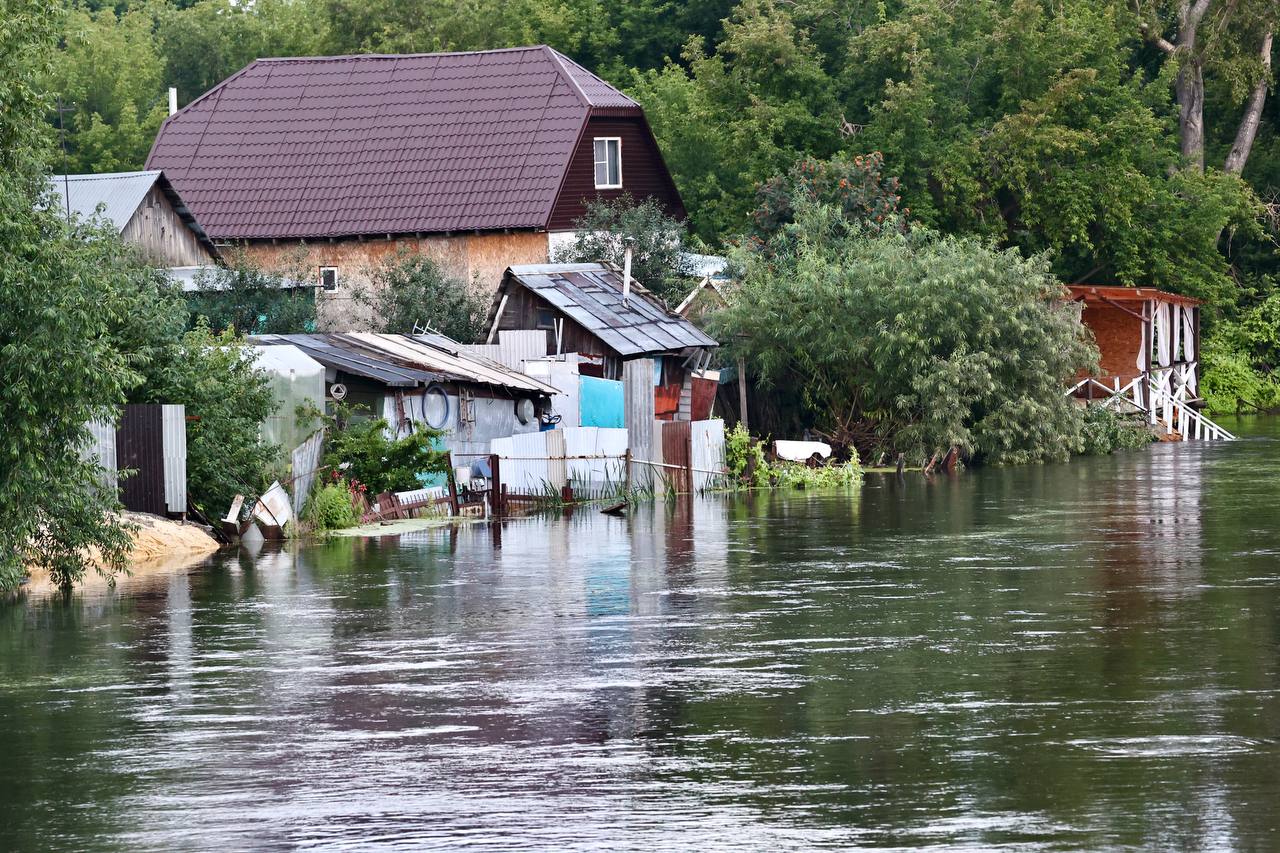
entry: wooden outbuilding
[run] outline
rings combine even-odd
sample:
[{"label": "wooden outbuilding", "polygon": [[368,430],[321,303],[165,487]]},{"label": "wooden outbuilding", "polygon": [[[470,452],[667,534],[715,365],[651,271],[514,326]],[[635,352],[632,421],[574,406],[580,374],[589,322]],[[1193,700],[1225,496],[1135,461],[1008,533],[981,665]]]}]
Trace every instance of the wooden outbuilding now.
[{"label": "wooden outbuilding", "polygon": [[660,420],[700,420],[709,416],[718,380],[718,372],[707,369],[718,343],[688,320],[671,311],[665,304],[633,279],[627,284],[621,271],[607,264],[586,263],[511,266],[494,297],[488,317],[489,341],[507,330],[546,330],[548,357],[577,353],[579,373],[615,381],[623,377],[623,363],[636,359],[654,359],[655,415]]},{"label": "wooden outbuilding", "polygon": [[165,268],[200,268],[215,264],[219,259],[219,251],[176,190],[161,170],[116,173],[57,175],[49,178],[59,213],[83,220],[98,216],[114,227],[124,242],[137,246],[150,263]]}]

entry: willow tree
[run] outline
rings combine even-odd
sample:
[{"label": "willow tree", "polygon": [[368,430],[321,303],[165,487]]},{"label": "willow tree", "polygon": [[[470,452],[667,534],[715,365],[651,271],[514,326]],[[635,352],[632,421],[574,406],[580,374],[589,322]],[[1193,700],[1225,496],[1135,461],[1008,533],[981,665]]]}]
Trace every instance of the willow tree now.
[{"label": "willow tree", "polygon": [[1096,349],[1043,257],[1024,258],[1015,250],[1001,251],[979,238],[946,237],[924,228],[870,231],[844,217],[837,207],[807,206],[766,251],[744,250],[735,259],[743,274],[727,308],[714,319],[720,338],[752,367],[761,387],[795,408],[791,429],[804,427],[858,448],[863,457],[881,450],[902,451],[918,460],[952,446],[998,463],[1062,459],[1081,447],[1081,415],[1063,392],[1070,378],[1096,361]]}]

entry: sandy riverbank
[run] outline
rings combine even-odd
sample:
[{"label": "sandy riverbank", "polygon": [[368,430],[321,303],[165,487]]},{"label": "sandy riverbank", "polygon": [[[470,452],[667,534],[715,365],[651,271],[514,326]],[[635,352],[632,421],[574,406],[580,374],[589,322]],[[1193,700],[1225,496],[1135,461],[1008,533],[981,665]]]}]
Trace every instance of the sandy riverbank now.
[{"label": "sandy riverbank", "polygon": [[[122,517],[137,528],[133,535],[134,543],[129,565],[129,576],[137,577],[161,571],[170,571],[200,562],[220,548],[219,543],[200,526],[139,513],[125,512]],[[42,596],[58,590],[44,569],[33,568],[30,573],[30,580],[20,588],[21,593],[30,596]],[[76,589],[88,591],[109,586],[109,580],[91,568]]]}]

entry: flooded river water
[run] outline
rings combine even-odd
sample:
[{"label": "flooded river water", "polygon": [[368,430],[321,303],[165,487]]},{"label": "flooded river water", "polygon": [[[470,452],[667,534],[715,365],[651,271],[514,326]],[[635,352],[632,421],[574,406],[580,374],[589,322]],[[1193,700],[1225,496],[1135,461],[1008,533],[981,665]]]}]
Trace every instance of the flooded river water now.
[{"label": "flooded river water", "polygon": [[344,540],[260,556],[222,555],[194,568],[126,579],[118,589],[0,606],[0,850],[416,849],[448,845],[490,849],[780,849],[830,847],[1081,849],[1280,849],[1280,425],[1266,421],[1235,426],[1260,436],[1230,445],[1172,445],[1061,466],[977,470],[950,478],[872,477],[855,495],[722,496],[658,505],[621,520],[592,511],[372,540]]}]

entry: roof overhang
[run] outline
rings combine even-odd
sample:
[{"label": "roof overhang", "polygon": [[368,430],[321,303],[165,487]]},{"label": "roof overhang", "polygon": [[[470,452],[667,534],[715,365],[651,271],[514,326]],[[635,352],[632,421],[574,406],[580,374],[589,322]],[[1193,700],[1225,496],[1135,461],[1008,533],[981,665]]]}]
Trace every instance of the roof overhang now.
[{"label": "roof overhang", "polygon": [[1152,301],[1191,306],[1200,306],[1203,300],[1151,288],[1119,286],[1084,285],[1068,285],[1072,301],[1111,303],[1136,303]]}]

